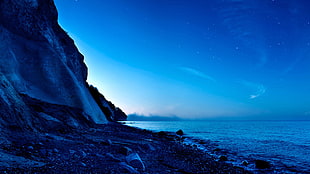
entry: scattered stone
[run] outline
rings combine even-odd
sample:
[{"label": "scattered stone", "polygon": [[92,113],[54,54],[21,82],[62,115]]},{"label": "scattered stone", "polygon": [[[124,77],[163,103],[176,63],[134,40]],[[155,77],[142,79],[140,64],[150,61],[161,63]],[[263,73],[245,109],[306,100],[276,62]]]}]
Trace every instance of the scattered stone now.
[{"label": "scattered stone", "polygon": [[89,132],[94,133],[98,132],[96,131],[98,130],[94,128],[90,128],[89,131]]},{"label": "scattered stone", "polygon": [[56,148],[54,148],[53,151],[53,153],[58,153],[60,151]]},{"label": "scattered stone", "polygon": [[177,131],[176,134],[180,136],[183,136],[184,134],[184,133],[181,129]]},{"label": "scattered stone", "polygon": [[48,150],[44,149],[40,149],[39,152],[40,156],[47,156],[48,154]]},{"label": "scattered stone", "polygon": [[219,159],[221,161],[227,161],[229,159],[225,156],[220,156]]},{"label": "scattered stone", "polygon": [[267,169],[271,167],[271,165],[268,161],[260,160],[255,160],[255,167],[259,169]]},{"label": "scattered stone", "polygon": [[221,151],[221,149],[217,148],[212,151],[216,152]]},{"label": "scattered stone", "polygon": [[110,153],[106,153],[107,159],[108,161],[121,162],[121,160],[115,157],[114,156],[114,155]]},{"label": "scattered stone", "polygon": [[150,144],[147,144],[147,148],[148,146],[149,150],[154,151],[156,150],[156,148]]},{"label": "scattered stone", "polygon": [[86,163],[80,162],[80,165],[84,167],[88,166],[85,164]]},{"label": "scattered stone", "polygon": [[82,159],[86,157],[88,155],[83,151],[77,151],[74,153],[74,157],[80,159]]},{"label": "scattered stone", "polygon": [[70,148],[69,152],[70,154],[74,154],[76,151],[75,150],[71,150]]},{"label": "scattered stone", "polygon": [[155,147],[148,143],[147,144],[143,144],[142,147],[145,151],[146,150],[155,151],[156,150]]},{"label": "scattered stone", "polygon": [[159,136],[167,136],[168,135],[167,132],[163,131],[161,131],[157,133]]},{"label": "scattered stone", "polygon": [[27,150],[34,150],[34,147],[33,146],[29,146],[28,145]]},{"label": "scattered stone", "polygon": [[128,165],[124,162],[120,162],[122,163],[118,163],[120,164],[120,168],[124,170],[125,171],[121,171],[124,173],[135,174],[139,174],[139,172],[133,168],[133,167]]},{"label": "scattered stone", "polygon": [[99,143],[102,145],[109,146],[113,144],[111,140],[109,138],[108,140],[102,141]]},{"label": "scattered stone", "polygon": [[145,170],[145,166],[143,162],[137,153],[133,153],[129,155],[126,158],[127,163],[131,166],[138,169],[143,171]]},{"label": "scattered stone", "polygon": [[106,157],[100,154],[95,154],[97,157],[105,159]]},{"label": "scattered stone", "polygon": [[122,146],[119,151],[120,151],[120,153],[127,156],[128,155],[131,153],[132,153],[132,149],[128,148],[130,147]]},{"label": "scattered stone", "polygon": [[199,142],[197,143],[204,145],[202,144],[206,144],[207,143],[203,140],[199,140]]},{"label": "scattered stone", "polygon": [[248,166],[249,162],[248,164],[248,161],[244,160],[243,162],[242,160],[242,165],[244,166]]}]

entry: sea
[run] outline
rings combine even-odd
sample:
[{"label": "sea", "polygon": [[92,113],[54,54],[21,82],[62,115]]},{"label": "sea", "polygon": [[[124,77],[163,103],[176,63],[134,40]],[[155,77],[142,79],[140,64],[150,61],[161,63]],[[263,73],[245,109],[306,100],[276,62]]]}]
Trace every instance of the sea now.
[{"label": "sea", "polygon": [[[254,172],[255,173],[310,173],[310,121],[241,121],[213,120],[203,121],[126,121],[125,124],[131,126],[151,130],[156,132],[161,131],[175,132],[181,129],[185,134],[186,139],[184,143],[190,144],[217,158],[222,155],[226,156],[228,160],[227,162],[233,165],[245,168]],[[255,168],[254,160],[262,160],[270,162],[272,166],[272,170],[261,170]],[[248,162],[247,167],[242,164],[244,161]]]}]

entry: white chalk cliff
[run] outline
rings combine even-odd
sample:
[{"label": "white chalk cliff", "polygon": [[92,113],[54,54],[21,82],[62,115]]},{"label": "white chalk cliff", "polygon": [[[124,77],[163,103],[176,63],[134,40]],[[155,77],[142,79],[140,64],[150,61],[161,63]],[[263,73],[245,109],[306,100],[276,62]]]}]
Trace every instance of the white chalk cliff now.
[{"label": "white chalk cliff", "polygon": [[59,110],[63,110],[65,106],[67,112],[71,112],[70,107],[77,112],[74,116],[67,115],[65,121],[76,119],[76,127],[83,119],[96,123],[104,123],[111,119],[103,111],[103,107],[94,98],[94,94],[90,94],[90,88],[86,81],[87,77],[87,68],[84,62],[84,57],[78,50],[73,41],[62,28],[58,24],[58,15],[53,0],[0,0],[0,105],[0,126],[6,125],[31,127],[35,124],[41,123],[43,119],[53,122],[53,119],[48,120],[47,118],[54,118],[57,120],[61,120],[60,116],[56,108],[52,112],[47,105],[59,106]]}]

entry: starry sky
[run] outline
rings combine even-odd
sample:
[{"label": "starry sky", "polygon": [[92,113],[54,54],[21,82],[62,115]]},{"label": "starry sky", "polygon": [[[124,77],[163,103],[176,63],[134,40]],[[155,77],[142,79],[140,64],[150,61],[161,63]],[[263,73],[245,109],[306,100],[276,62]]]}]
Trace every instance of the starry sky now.
[{"label": "starry sky", "polygon": [[59,15],[59,23],[75,41],[80,51],[85,57],[85,61],[89,69],[88,82],[96,86],[108,99],[121,108],[128,114],[134,113],[150,115],[178,116],[184,118],[232,118],[255,119],[310,119],[310,1],[306,0],[55,0]]}]

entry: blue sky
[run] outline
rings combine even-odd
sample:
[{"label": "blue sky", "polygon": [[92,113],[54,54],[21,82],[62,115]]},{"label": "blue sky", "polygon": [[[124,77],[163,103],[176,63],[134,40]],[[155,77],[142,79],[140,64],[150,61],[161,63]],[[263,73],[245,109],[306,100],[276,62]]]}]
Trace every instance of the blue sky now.
[{"label": "blue sky", "polygon": [[105,96],[127,113],[166,115],[175,115],[188,118],[220,118],[218,117],[257,119],[305,119],[310,118],[310,1],[304,0],[192,0],[55,0],[59,13],[59,21],[61,25],[75,41],[79,49],[84,56],[89,69],[88,82],[98,87]]}]

